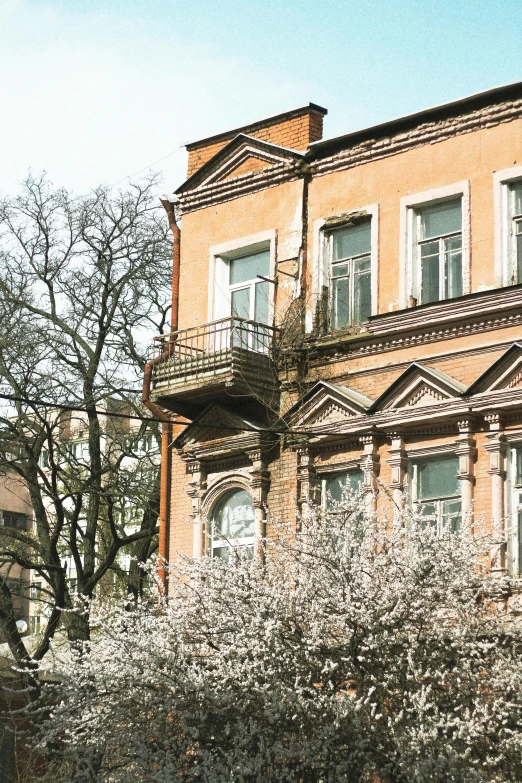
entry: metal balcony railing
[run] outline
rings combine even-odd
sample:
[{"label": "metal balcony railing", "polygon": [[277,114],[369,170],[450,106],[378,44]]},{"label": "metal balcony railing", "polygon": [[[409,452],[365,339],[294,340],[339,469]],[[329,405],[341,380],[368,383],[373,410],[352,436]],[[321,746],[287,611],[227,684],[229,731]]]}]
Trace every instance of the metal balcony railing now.
[{"label": "metal balcony railing", "polygon": [[271,355],[278,328],[236,317],[229,317],[210,323],[160,336],[154,339],[154,353],[153,386],[155,394],[172,394],[222,382],[228,387],[236,384],[257,387],[267,383],[273,389],[274,381]]}]

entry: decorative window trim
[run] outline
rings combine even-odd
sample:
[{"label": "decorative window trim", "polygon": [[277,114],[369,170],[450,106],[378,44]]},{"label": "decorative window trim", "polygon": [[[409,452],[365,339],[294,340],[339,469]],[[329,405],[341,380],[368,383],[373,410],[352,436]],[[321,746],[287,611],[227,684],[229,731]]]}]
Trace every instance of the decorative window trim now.
[{"label": "decorative window trim", "polygon": [[[314,221],[313,226],[313,234],[312,251],[313,255],[312,274],[312,285],[311,308],[306,314],[306,331],[311,332],[316,311],[322,295],[323,286],[329,287],[329,265],[330,261],[326,238],[330,231],[327,225],[328,218],[321,218]],[[370,254],[371,284],[371,316],[378,314],[379,258],[379,203],[375,203],[353,209],[346,213],[346,218],[359,213],[366,212],[371,222],[371,247]]]},{"label": "decorative window trim", "polygon": [[521,495],[522,493],[517,487],[515,482],[517,465],[514,453],[518,448],[522,447],[522,432],[517,433],[510,433],[509,446],[506,457],[507,466],[506,475],[505,488],[507,503],[506,507],[508,512],[507,517],[508,521],[507,532],[507,558],[508,570],[514,578],[518,578],[521,576],[520,571],[520,556],[519,539],[520,535],[518,519],[518,510],[516,500],[516,495]]},{"label": "decorative window trim", "polygon": [[512,285],[513,258],[510,240],[511,236],[509,197],[510,186],[514,182],[522,179],[522,166],[516,166],[494,172],[493,178],[494,182],[494,225],[495,247],[495,273],[496,285],[500,287]]},{"label": "decorative window trim", "polygon": [[439,456],[444,456],[450,454],[457,456],[456,451],[456,446],[455,442],[450,442],[450,443],[410,449],[406,448],[406,455],[408,460],[411,461],[422,459],[428,459],[432,457],[435,458]]},{"label": "decorative window trim", "polygon": [[331,474],[348,472],[358,470],[360,470],[360,457],[358,457],[353,459],[337,463],[318,466],[314,465],[318,478],[321,479],[326,476]]},{"label": "decorative window trim", "polygon": [[[208,554],[211,543],[211,526],[212,522],[210,515],[212,509],[219,499],[231,491],[246,491],[254,502],[254,496],[249,478],[240,474],[230,474],[230,475],[220,478],[207,490],[201,504],[202,513],[204,542],[204,552]],[[252,537],[252,546],[255,540]]]},{"label": "decorative window trim", "polygon": [[[269,277],[275,280],[276,272],[276,253],[277,233],[275,228],[258,233],[249,235],[210,247],[208,285],[208,321],[212,322],[228,316],[230,308],[230,302],[228,296],[227,260],[240,257],[258,251],[270,250],[270,268]],[[268,321],[270,325],[274,323],[275,307],[274,285],[270,285],[269,310]],[[218,290],[221,290],[222,297],[217,297]],[[225,285],[225,277],[227,277],[227,281]]]},{"label": "decorative window trim", "polygon": [[414,296],[416,292],[414,273],[415,258],[417,245],[414,226],[415,211],[420,208],[461,196],[462,200],[462,256],[463,296],[471,292],[470,255],[470,183],[468,179],[453,184],[402,197],[400,201],[400,239],[399,301],[401,310],[410,306],[410,297]]}]

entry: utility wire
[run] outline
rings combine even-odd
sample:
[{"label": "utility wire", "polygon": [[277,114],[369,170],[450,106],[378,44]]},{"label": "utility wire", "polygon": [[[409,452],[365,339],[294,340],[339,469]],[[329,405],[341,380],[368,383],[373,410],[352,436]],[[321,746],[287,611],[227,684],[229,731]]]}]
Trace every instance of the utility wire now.
[{"label": "utility wire", "polygon": [[[197,423],[193,426],[200,426],[209,430],[220,430],[226,432],[264,433],[282,435],[301,435],[311,437],[325,435],[344,435],[348,437],[357,437],[371,434],[395,437],[402,434],[408,437],[434,435],[429,429],[422,431],[414,431],[388,430],[366,428],[362,430],[345,432],[332,429],[332,425],[325,425],[323,429],[308,430],[304,429],[300,430],[288,428],[278,429],[267,426],[265,430],[252,427],[236,427],[231,425],[205,424],[198,425]],[[0,393],[0,399],[23,403],[24,404],[74,412],[89,412],[87,408],[56,403]],[[153,417],[147,417],[95,409],[95,413],[102,416],[137,420],[146,424],[151,422],[164,423],[164,421]],[[187,427],[192,426],[194,422],[184,422],[172,421],[177,426]],[[521,430],[521,426],[503,427],[502,431]],[[468,429],[464,433],[473,435],[484,431]]]}]

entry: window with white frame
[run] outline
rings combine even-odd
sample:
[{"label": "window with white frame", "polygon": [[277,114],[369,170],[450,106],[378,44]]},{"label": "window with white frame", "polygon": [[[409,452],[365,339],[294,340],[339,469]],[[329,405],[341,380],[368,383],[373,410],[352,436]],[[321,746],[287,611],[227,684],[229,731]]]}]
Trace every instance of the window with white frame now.
[{"label": "window with white frame", "polygon": [[458,478],[459,468],[459,461],[456,455],[442,457],[419,460],[411,464],[411,478],[412,500],[419,512],[425,524],[431,526],[439,535],[448,532],[456,532],[461,526],[461,495],[460,482]]},{"label": "window with white frame", "polygon": [[458,198],[419,207],[414,210],[415,259],[416,267],[416,296],[417,304],[423,304],[455,298],[463,294],[462,240],[462,197]]},{"label": "window with white frame", "polygon": [[522,445],[518,444],[511,449],[511,481],[512,489],[511,510],[512,514],[511,527],[511,532],[509,539],[508,561],[513,576],[517,576],[522,575]]},{"label": "window with white frame", "polygon": [[254,511],[252,498],[246,490],[240,489],[235,489],[228,492],[218,499],[212,508],[209,516],[210,526],[209,549],[210,555],[224,560],[228,562],[231,554],[234,550],[241,549],[249,556],[253,555],[254,539]]},{"label": "window with white frame", "polygon": [[325,510],[331,507],[332,503],[341,503],[343,499],[343,494],[347,492],[359,492],[363,482],[363,471],[359,469],[350,470],[332,474],[328,474],[322,479],[321,486],[321,504]]},{"label": "window with white frame", "polygon": [[[270,312],[270,283],[268,279],[270,272],[270,249],[257,249],[249,253],[238,250],[226,255],[217,256],[215,287],[215,314],[225,318],[229,316],[238,320],[233,322],[231,338],[232,345],[256,351],[265,352],[268,346],[268,331],[255,325],[269,324]],[[239,319],[253,323],[244,325]]]},{"label": "window with white frame", "polygon": [[371,313],[371,219],[364,222],[330,231],[326,236],[327,252],[329,260],[330,323],[332,330],[338,330],[367,321]]},{"label": "window with white frame", "polygon": [[511,261],[510,266],[511,278],[510,282],[513,284],[518,284],[522,283],[522,181],[508,183],[508,207],[509,211],[508,216],[509,223],[508,230],[508,254]]}]

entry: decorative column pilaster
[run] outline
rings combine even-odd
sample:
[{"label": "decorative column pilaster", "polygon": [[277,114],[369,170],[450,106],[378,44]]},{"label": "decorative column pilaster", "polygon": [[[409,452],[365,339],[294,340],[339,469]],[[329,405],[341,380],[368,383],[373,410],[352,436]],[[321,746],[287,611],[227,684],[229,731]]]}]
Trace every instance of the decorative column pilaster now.
[{"label": "decorative column pilaster", "polygon": [[374,513],[376,509],[377,487],[377,479],[379,471],[378,434],[369,434],[367,435],[362,435],[359,439],[364,449],[360,456],[360,466],[363,473],[363,484],[362,489],[366,496],[366,502],[368,513]]},{"label": "decorative column pilaster", "polygon": [[390,457],[387,461],[391,468],[391,478],[390,487],[392,490],[392,495],[395,508],[398,511],[402,510],[403,504],[405,478],[407,473],[408,462],[406,452],[404,448],[404,440],[402,434],[397,434],[392,437],[390,452]]},{"label": "decorative column pilaster", "polygon": [[[297,475],[297,501],[300,515],[300,519],[307,520],[310,516],[311,510],[311,504],[314,498],[315,485],[316,481],[316,473],[313,461],[313,457],[307,444],[300,446],[297,451],[298,460]],[[298,526],[301,521],[298,520]]]},{"label": "decorative column pilaster", "polygon": [[207,474],[204,464],[197,460],[191,460],[187,466],[188,471],[192,476],[187,493],[192,501],[192,513],[190,514],[193,524],[193,558],[200,559],[204,556],[205,550],[205,525],[202,513],[202,499],[207,487]]},{"label": "decorative column pilaster", "polygon": [[252,467],[250,476],[250,485],[252,493],[254,512],[254,558],[264,560],[264,556],[265,548],[263,543],[266,536],[266,517],[267,499],[270,473],[267,470],[266,458],[261,449],[257,449],[248,452],[248,456],[252,462]]},{"label": "decorative column pilaster", "polygon": [[474,472],[474,465],[476,458],[477,452],[475,439],[473,437],[473,431],[475,424],[475,419],[472,417],[464,417],[458,421],[459,435],[456,444],[456,453],[459,459],[459,473],[458,478],[461,483],[462,520],[471,519],[473,509],[473,490],[475,481]]},{"label": "decorative column pilaster", "polygon": [[502,418],[500,413],[492,412],[484,417],[490,428],[490,433],[486,436],[488,441],[484,448],[490,453],[490,468],[488,472],[491,476],[491,494],[493,531],[498,540],[491,552],[491,567],[492,573],[503,574],[507,569],[507,557],[505,511],[506,452],[506,439],[502,429]]}]

